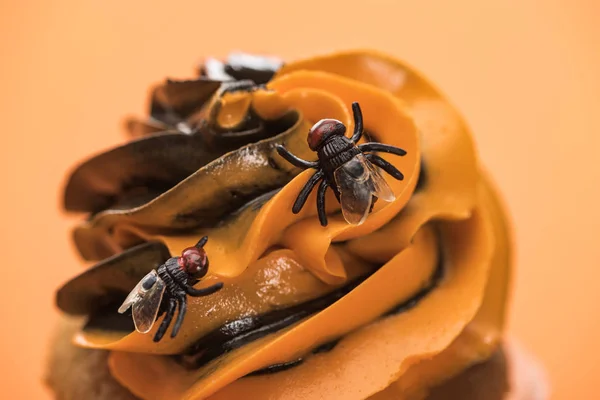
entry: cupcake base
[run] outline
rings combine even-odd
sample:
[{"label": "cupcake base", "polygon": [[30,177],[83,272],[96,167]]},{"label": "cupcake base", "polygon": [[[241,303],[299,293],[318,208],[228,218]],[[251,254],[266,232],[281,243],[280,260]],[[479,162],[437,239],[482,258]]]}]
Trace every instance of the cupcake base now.
[{"label": "cupcake base", "polygon": [[543,371],[531,357],[518,346],[513,343],[504,343],[502,347],[491,356],[486,362],[473,366],[450,380],[432,390],[427,400],[454,400],[458,399],[473,400],[544,400],[549,398],[549,391]]},{"label": "cupcake base", "polygon": [[139,400],[111,376],[108,366],[108,351],[81,348],[73,345],[71,339],[81,324],[81,320],[64,318],[60,323],[51,347],[51,352],[45,378],[45,382],[53,391],[57,400],[77,400],[81,399],[96,400]]},{"label": "cupcake base", "polygon": [[[486,362],[473,366],[439,386],[432,389],[426,400],[543,400],[548,398],[548,389],[542,369],[518,346],[513,343],[504,343]],[[109,351],[79,348],[71,344],[71,338],[82,322],[75,319],[64,319],[61,323],[54,339],[45,380],[46,384],[54,391],[56,400],[88,399],[93,400],[139,400],[135,396],[117,382],[110,374],[107,362]]]}]

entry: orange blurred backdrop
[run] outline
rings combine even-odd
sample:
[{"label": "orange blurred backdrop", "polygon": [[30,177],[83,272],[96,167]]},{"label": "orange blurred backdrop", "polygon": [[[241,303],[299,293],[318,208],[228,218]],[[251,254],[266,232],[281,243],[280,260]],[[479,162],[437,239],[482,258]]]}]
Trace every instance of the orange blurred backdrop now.
[{"label": "orange blurred backdrop", "polygon": [[54,289],[82,268],[70,242],[70,229],[76,221],[63,215],[58,205],[65,174],[81,159],[126,139],[120,125],[124,114],[145,112],[148,85],[167,77],[190,77],[196,62],[204,55],[224,56],[231,50],[272,53],[290,59],[347,48],[374,47],[402,58],[425,73],[455,102],[474,130],[482,158],[503,191],[516,228],[517,258],[509,332],[539,357],[548,371],[555,399],[597,399],[595,386],[600,370],[596,361],[600,348],[600,290],[596,289],[600,276],[600,167],[600,76],[600,3],[596,1],[470,0],[440,1],[371,0],[367,2],[312,0],[295,1],[170,1],[155,5],[143,0],[113,1],[3,1],[0,7],[0,126],[2,130],[1,159],[2,269],[0,348],[3,398],[50,399],[41,382],[45,353],[57,316],[53,301]]}]

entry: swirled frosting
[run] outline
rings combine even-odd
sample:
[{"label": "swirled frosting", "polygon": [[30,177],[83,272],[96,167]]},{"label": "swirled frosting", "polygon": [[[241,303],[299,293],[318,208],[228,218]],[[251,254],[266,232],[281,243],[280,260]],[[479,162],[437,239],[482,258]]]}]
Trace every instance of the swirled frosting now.
[{"label": "swirled frosting", "polygon": [[[226,62],[206,61],[197,79],[164,82],[152,90],[150,119],[128,119],[127,127],[134,139],[85,161],[71,173],[65,192],[65,208],[90,214],[74,231],[74,240],[83,258],[99,262],[63,286],[57,293],[57,305],[68,314],[85,315],[87,322],[73,339],[77,346],[110,351],[109,368],[116,380],[141,399],[401,399],[426,398],[428,390],[492,355],[502,337],[510,262],[510,240],[505,216],[496,194],[476,155],[471,132],[457,111],[440,92],[412,68],[398,60],[374,51],[349,51],[281,64],[271,60],[245,59],[238,54]],[[404,180],[387,179],[396,199],[390,203],[378,202],[364,224],[358,226],[346,224],[333,193],[327,195],[328,226],[319,225],[313,192],[299,215],[290,212],[295,198],[312,173],[290,165],[276,153],[278,143],[304,159],[315,160],[305,138],[312,124],[324,118],[337,118],[352,130],[351,102],[360,102],[367,138],[406,149],[406,157],[379,154],[404,173]],[[130,317],[117,314],[118,305],[141,277],[206,234],[210,239],[205,248],[210,260],[210,272],[196,287],[223,282],[225,288],[209,297],[189,298],[187,317],[178,336],[153,343],[151,334],[136,333]],[[264,85],[253,91],[224,90],[244,78]]]}]

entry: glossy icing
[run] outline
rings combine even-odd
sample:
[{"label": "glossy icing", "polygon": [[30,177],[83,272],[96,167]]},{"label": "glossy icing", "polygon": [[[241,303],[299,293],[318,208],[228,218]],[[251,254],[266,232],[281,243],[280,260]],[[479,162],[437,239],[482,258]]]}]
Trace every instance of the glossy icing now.
[{"label": "glossy icing", "polygon": [[[114,329],[109,323],[82,330],[74,337],[79,346],[111,350],[109,364],[113,376],[136,395],[146,399],[235,399],[250,396],[254,399],[306,399],[335,398],[352,399],[423,398],[430,388],[493,354],[502,336],[511,259],[509,231],[498,197],[479,163],[470,130],[454,107],[423,76],[402,62],[374,51],[347,51],[284,64],[262,89],[216,95],[180,118],[185,124],[213,116],[217,127],[231,131],[249,132],[247,123],[277,121],[294,114],[295,122],[264,137],[247,135],[243,146],[223,152],[232,142],[199,141],[200,150],[216,146],[196,170],[172,178],[168,189],[134,205],[102,209],[75,230],[75,243],[88,259],[100,259],[146,241],[162,242],[171,254],[177,254],[204,234],[211,238],[205,248],[211,262],[208,276],[198,287],[224,281],[224,289],[208,298],[190,298],[186,319],[179,337],[156,344],[149,335]],[[273,148],[278,142],[308,161],[315,157],[306,144],[306,134],[312,125],[325,117],[340,120],[352,131],[351,103],[358,100],[363,111],[365,127],[371,139],[406,149],[406,157],[381,156],[405,173],[404,181],[387,180],[397,199],[390,203],[378,202],[364,224],[352,227],[343,220],[332,192],[327,193],[328,227],[320,226],[314,206],[307,206],[296,216],[290,210],[298,192],[313,172],[296,170],[279,157]],[[182,354],[228,322],[268,315],[272,311],[291,309],[331,294],[362,276],[360,283],[346,294],[279,329],[257,336],[211,360],[187,369],[174,355]],[[419,300],[391,315],[389,311],[409,301],[430,284],[440,264],[444,273]],[[144,141],[158,134],[140,121],[131,125]],[[253,374],[256,370],[291,363],[273,374]],[[89,199],[100,195],[99,185],[89,186]],[[69,293],[78,293],[79,283],[74,279]],[[320,346],[335,341],[324,351],[314,352]],[[315,205],[314,192],[306,205]],[[161,121],[164,126],[178,121]]]}]

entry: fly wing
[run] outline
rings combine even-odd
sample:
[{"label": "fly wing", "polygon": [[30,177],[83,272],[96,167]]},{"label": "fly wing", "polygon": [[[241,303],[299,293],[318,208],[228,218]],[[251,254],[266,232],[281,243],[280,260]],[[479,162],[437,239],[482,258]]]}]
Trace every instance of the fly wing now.
[{"label": "fly wing", "polygon": [[155,274],[155,278],[153,285],[141,296],[141,300],[133,304],[132,310],[133,320],[137,331],[141,333],[146,333],[150,331],[156,319],[160,306],[166,287],[164,282],[155,271],[151,271]]},{"label": "fly wing", "polygon": [[365,163],[370,175],[372,194],[377,197],[377,198],[387,202],[391,202],[395,200],[395,195],[386,181],[377,169],[372,163],[365,159]]},{"label": "fly wing", "polygon": [[358,225],[362,224],[366,219],[370,211],[372,203],[372,197],[375,196],[380,199],[389,202],[395,200],[395,195],[385,180],[375,167],[362,155],[358,155],[334,171],[334,176],[340,195],[340,200],[342,208],[342,213],[346,221],[351,224]]},{"label": "fly wing", "polygon": [[360,225],[365,221],[370,211],[372,200],[372,189],[369,178],[370,172],[367,165],[368,161],[363,156],[359,155],[344,164],[334,171],[334,176],[340,195],[340,200],[343,216],[348,223],[355,225]]},{"label": "fly wing", "polygon": [[140,281],[127,297],[119,309],[119,313],[124,313],[130,307],[132,307],[132,314],[135,327],[138,332],[143,333],[147,333],[152,327],[156,319],[160,306],[166,287],[164,281],[160,278],[154,269],[144,277]]},{"label": "fly wing", "polygon": [[141,280],[138,283],[128,295],[118,310],[119,313],[122,314],[126,311],[136,302],[141,298],[140,295],[142,284],[147,277],[152,274],[152,272],[148,274]]}]

